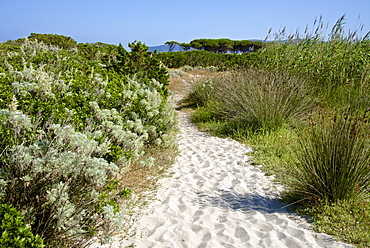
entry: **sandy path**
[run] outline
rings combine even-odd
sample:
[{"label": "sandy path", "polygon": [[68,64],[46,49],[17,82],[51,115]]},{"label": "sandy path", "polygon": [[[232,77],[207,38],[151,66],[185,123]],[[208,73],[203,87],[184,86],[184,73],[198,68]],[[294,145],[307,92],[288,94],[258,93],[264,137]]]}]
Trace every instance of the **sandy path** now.
[{"label": "sandy path", "polygon": [[249,157],[244,154],[252,149],[232,140],[214,137],[199,131],[188,119],[185,113],[179,112],[181,132],[179,136],[180,149],[181,153],[172,168],[173,176],[161,180],[162,187],[158,190],[156,201],[152,202],[149,207],[150,212],[138,220],[134,226],[138,230],[133,240],[115,241],[112,247],[127,247],[131,244],[137,245],[132,247],[146,248],[153,247],[186,247],[190,248],[203,247],[331,247],[352,247],[348,245],[337,242],[328,235],[315,233],[311,231],[306,221],[295,214],[287,211],[283,204],[277,198],[281,187],[273,182],[258,168],[248,163]]}]

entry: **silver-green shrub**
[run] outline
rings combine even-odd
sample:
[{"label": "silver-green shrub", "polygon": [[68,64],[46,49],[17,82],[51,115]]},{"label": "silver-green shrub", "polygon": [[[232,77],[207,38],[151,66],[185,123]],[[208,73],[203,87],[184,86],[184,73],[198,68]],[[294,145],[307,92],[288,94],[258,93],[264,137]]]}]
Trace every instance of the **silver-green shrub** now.
[{"label": "silver-green shrub", "polygon": [[[28,217],[28,221],[32,220],[32,227],[37,230],[40,235],[45,237],[50,245],[50,239],[54,239],[61,243],[80,244],[82,237],[91,232],[88,227],[93,227],[98,230],[101,220],[112,217],[103,212],[96,211],[96,206],[100,201],[99,196],[107,182],[116,176],[119,169],[114,163],[110,163],[100,157],[109,151],[104,144],[101,144],[81,132],[76,132],[73,127],[53,124],[45,130],[39,132],[44,134],[39,136],[35,143],[28,145],[17,145],[6,150],[0,173],[2,181],[1,190],[2,195]],[[2,110],[3,118],[5,117],[7,122],[14,122],[14,115],[22,116],[21,114],[10,111]],[[19,122],[17,129],[28,128]],[[119,218],[119,212],[110,214]]]},{"label": "silver-green shrub", "polygon": [[25,39],[23,44],[10,48],[0,43],[0,75],[0,154],[0,194],[3,203],[11,204],[25,216],[25,222],[35,234],[39,234],[49,247],[82,247],[88,244],[91,237],[96,236],[103,241],[108,241],[112,233],[122,225],[123,215],[128,210],[120,208],[124,200],[120,195],[121,190],[127,188],[118,181],[124,177],[133,162],[149,167],[156,163],[145,151],[170,147],[174,141],[174,135],[169,135],[176,127],[176,114],[168,102],[165,86],[155,79],[131,76],[110,71],[98,60],[91,60],[79,55],[78,50],[68,50]]}]

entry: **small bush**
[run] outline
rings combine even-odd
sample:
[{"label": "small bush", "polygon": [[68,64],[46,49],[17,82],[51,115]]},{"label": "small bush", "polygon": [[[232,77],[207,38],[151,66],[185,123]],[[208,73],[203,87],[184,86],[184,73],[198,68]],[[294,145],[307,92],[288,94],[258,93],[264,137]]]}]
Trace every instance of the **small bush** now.
[{"label": "small bush", "polygon": [[8,204],[0,204],[0,229],[1,233],[0,240],[0,246],[3,247],[21,248],[28,247],[42,248],[45,247],[42,239],[39,235],[35,235],[31,232],[30,228],[25,225],[23,221],[23,216],[12,206]]},{"label": "small bush", "polygon": [[298,200],[312,200],[314,204],[318,202],[328,203],[340,200],[350,200],[356,198],[369,190],[370,182],[370,147],[366,132],[369,126],[364,121],[354,117],[349,113],[331,118],[322,117],[301,133],[298,147],[296,153],[296,169],[292,175],[294,179],[291,185],[292,190],[297,193]]},{"label": "small bush", "polygon": [[216,113],[214,104],[209,104],[206,106],[202,107],[198,107],[191,117],[191,121],[192,121],[196,123],[204,122],[208,122],[212,121],[217,120],[220,116]]},{"label": "small bush", "polygon": [[225,117],[247,123],[255,130],[273,130],[279,128],[285,123],[293,124],[297,121],[305,119],[313,108],[315,103],[315,98],[311,95],[311,89],[301,80],[291,76],[287,76],[281,73],[273,72],[250,70],[247,71],[227,74],[214,79],[215,95],[216,100],[219,104],[219,110]]}]

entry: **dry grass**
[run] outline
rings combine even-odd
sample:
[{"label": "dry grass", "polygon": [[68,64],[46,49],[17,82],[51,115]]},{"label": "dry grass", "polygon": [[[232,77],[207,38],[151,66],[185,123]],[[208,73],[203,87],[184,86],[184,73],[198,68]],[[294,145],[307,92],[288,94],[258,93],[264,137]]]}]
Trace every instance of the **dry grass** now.
[{"label": "dry grass", "polygon": [[155,149],[147,151],[147,156],[153,157],[155,160],[155,165],[151,167],[144,166],[137,162],[132,164],[129,171],[127,172],[121,180],[122,184],[127,188],[131,189],[134,193],[139,195],[148,191],[154,190],[156,188],[158,179],[159,179],[168,175],[168,169],[175,161],[175,159],[178,154],[178,150],[174,148],[167,148],[165,149]]},{"label": "dry grass", "polygon": [[214,77],[220,73],[216,72],[213,72],[209,70],[203,69],[198,69],[188,70],[185,72],[180,69],[168,69],[170,75],[168,89],[174,93],[174,94],[179,93],[184,93],[184,90],[188,89],[189,86],[198,79],[209,79]]}]

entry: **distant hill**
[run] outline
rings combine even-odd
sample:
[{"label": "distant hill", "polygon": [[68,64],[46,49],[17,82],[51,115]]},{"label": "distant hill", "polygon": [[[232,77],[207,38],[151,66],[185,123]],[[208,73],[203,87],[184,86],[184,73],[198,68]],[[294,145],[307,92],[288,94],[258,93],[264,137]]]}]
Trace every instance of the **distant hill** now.
[{"label": "distant hill", "polygon": [[[149,47],[148,51],[152,51],[152,52],[156,50],[159,52],[169,52],[169,45],[167,45],[163,44],[165,45],[155,46]],[[178,45],[177,44],[173,50],[174,51],[182,51],[182,50],[181,46]]]}]

